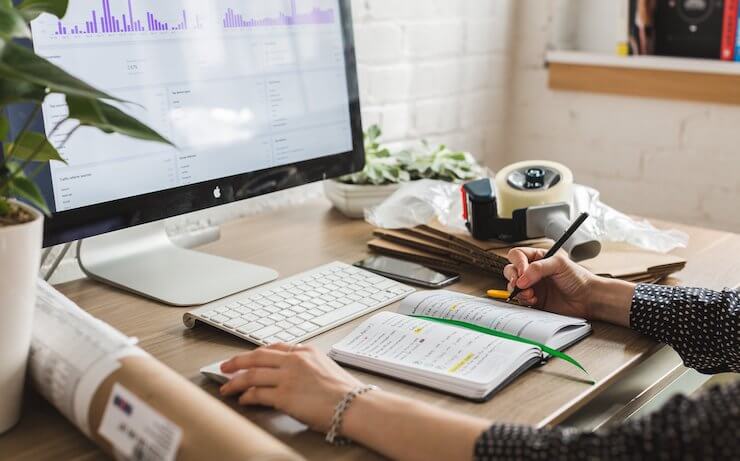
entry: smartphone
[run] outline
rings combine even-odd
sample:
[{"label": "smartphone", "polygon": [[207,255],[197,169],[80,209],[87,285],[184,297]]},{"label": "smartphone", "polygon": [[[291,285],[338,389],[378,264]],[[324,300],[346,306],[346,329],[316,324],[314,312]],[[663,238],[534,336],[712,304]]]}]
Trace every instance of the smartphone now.
[{"label": "smartphone", "polygon": [[460,280],[460,274],[445,273],[434,270],[419,264],[387,256],[371,256],[353,265],[355,266],[398,281],[406,283],[414,284],[428,288],[442,288]]}]

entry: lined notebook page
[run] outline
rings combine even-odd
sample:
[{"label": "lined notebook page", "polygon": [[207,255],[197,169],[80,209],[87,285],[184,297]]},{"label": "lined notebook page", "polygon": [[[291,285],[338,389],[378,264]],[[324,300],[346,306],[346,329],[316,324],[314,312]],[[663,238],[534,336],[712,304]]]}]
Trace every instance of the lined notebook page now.
[{"label": "lined notebook page", "polygon": [[575,325],[579,326],[587,324],[584,319],[569,317],[524,307],[519,307],[504,303],[444,290],[413,293],[402,301],[399,313],[407,315],[417,315],[462,321],[526,338],[542,343],[546,343],[560,330],[568,326]]}]

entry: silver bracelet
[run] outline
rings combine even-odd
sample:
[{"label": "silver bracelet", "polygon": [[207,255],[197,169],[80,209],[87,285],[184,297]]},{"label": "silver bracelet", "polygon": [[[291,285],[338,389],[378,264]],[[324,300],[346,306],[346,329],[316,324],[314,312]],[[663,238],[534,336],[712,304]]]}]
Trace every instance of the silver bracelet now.
[{"label": "silver bracelet", "polygon": [[370,391],[380,389],[374,385],[364,385],[356,388],[347,393],[343,399],[336,405],[332,419],[330,428],[326,436],[325,441],[330,444],[337,445],[345,445],[351,442],[348,438],[338,437],[343,420],[343,416],[350,406],[354,399],[360,395]]}]

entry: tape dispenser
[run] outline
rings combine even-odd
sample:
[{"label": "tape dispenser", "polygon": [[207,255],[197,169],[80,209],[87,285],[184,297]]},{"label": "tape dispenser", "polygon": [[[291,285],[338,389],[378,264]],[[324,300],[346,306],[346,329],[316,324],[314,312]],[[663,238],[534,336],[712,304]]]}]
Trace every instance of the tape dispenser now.
[{"label": "tape dispenser", "polygon": [[[573,173],[565,166],[556,162],[542,161],[526,161],[513,164],[503,169],[492,179],[488,178],[474,181],[462,186],[463,214],[467,227],[474,238],[481,240],[497,239],[511,243],[530,239],[546,237],[555,240],[559,239],[570,225],[573,182]],[[575,233],[563,247],[573,261],[580,261],[596,257],[601,252],[601,243],[581,229]]]}]

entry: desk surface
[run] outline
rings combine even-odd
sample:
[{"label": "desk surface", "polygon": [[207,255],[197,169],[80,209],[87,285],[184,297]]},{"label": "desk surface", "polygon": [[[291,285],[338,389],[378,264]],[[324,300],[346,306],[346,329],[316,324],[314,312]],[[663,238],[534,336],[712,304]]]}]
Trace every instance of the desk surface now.
[{"label": "desk surface", "polygon": [[[526,373],[486,403],[478,404],[377,376],[353,371],[363,381],[455,411],[479,415],[495,422],[509,422],[535,425],[556,424],[598,395],[623,374],[657,350],[657,344],[629,330],[595,322],[593,335],[568,350],[586,367],[597,382],[594,386],[584,383],[572,367],[556,360]],[[325,200],[316,201],[263,216],[248,218],[223,226],[221,240],[201,249],[205,252],[273,267],[288,276],[334,260],[353,262],[367,255],[366,244],[372,229],[365,222],[348,220],[332,209]],[[89,280],[81,280],[61,286],[60,290],[89,312],[131,336],[136,336],[145,350],[215,396],[217,388],[197,373],[202,365],[226,358],[253,346],[239,339],[202,325],[191,331],[182,325],[183,310],[163,306]],[[104,457],[100,451],[48,404],[30,391],[20,425],[0,439],[0,453],[13,459],[96,459]],[[717,289],[740,286],[740,258],[727,256],[740,254],[740,235],[670,224],[691,234],[690,247],[675,252],[687,258],[690,264],[671,282]],[[237,407],[231,400],[232,407],[310,459],[368,459],[376,456],[359,446],[336,448],[325,445],[321,435],[309,431],[295,420],[271,410]],[[491,279],[475,274],[464,274],[461,282],[451,289],[479,295],[492,286]],[[326,351],[363,319],[357,320],[309,341]]]}]

